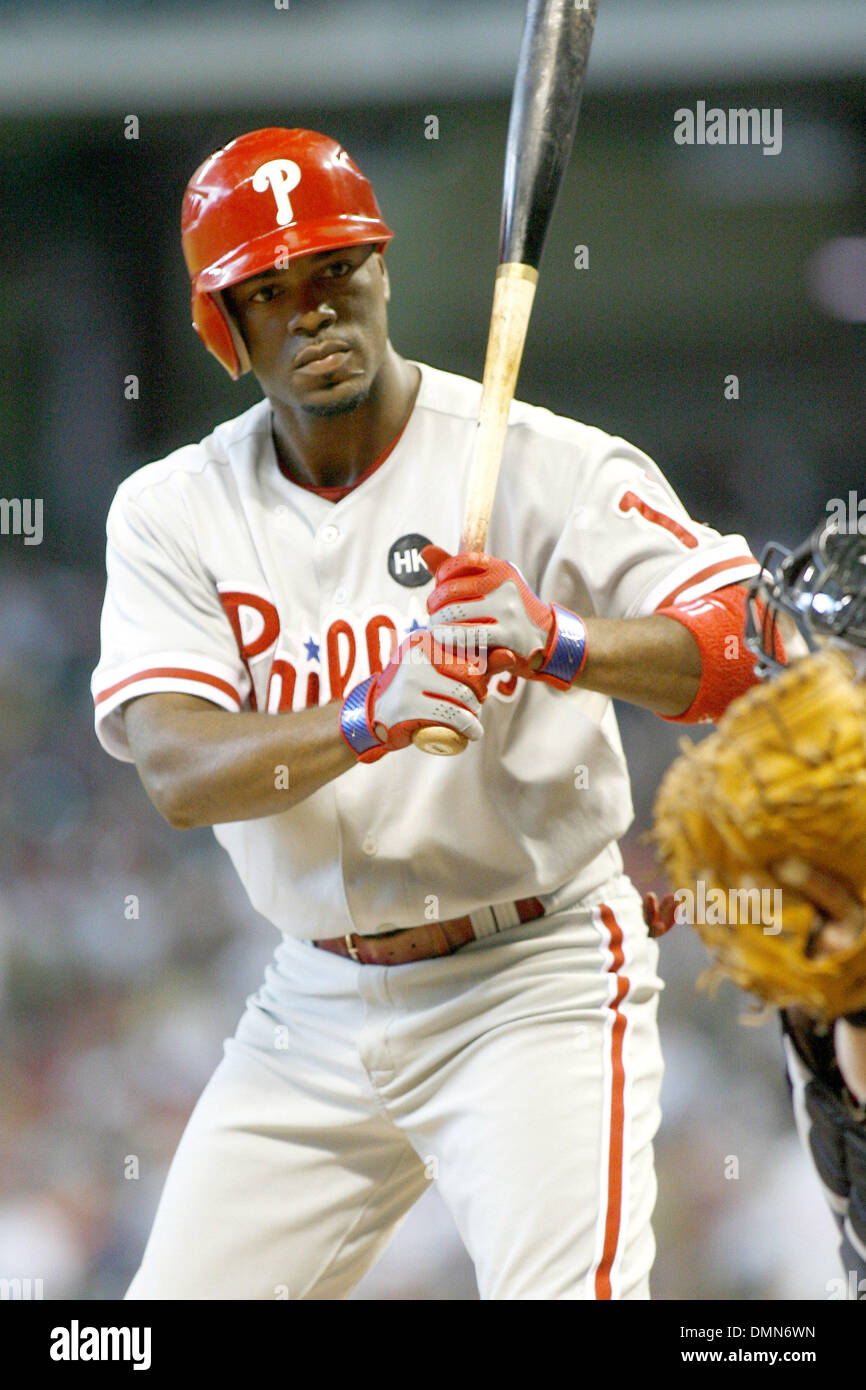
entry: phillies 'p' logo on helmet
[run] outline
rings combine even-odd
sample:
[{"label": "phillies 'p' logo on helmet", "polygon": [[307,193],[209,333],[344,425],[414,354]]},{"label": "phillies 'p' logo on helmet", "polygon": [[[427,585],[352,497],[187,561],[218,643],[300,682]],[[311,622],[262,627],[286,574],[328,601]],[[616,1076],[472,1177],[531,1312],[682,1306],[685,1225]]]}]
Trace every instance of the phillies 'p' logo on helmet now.
[{"label": "phillies 'p' logo on helmet", "polygon": [[185,193],[182,212],[182,246],[192,284],[192,324],[207,347],[235,379],[251,367],[244,343],[222,301],[221,290],[300,256],[350,245],[374,244],[383,248],[394,236],[382,217],[369,181],[337,141],[315,132],[301,129],[267,128],[240,136],[208,158],[192,176]]}]

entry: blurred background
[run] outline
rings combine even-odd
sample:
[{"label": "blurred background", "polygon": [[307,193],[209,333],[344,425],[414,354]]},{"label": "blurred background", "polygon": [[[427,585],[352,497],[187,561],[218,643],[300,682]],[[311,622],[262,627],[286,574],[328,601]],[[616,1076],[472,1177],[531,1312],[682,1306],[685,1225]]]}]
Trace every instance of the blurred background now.
[{"label": "blurred background", "polygon": [[[0,493],[44,501],[43,543],[0,534],[0,1278],[43,1279],[44,1298],[119,1299],[137,1264],[169,1161],[185,1121],[276,944],[273,928],[251,910],[211,832],[172,832],[151,807],[132,768],[110,761],[93,736],[89,676],[97,658],[106,510],[121,478],[247,408],[258,396],[252,377],[234,386],[192,333],[178,231],[182,188],[203,157],[241,131],[273,124],[310,126],[340,138],[372,180],[396,238],[387,255],[393,284],[392,338],[403,355],[480,376],[496,258],[502,159],[524,0],[148,0],[0,3]],[[549,240],[518,395],[629,438],[655,458],[695,517],[762,543],[799,541],[835,498],[866,484],[866,17],[861,0],[824,0],[819,32],[810,0],[602,1],[576,148]],[[814,1176],[793,1135],[776,1021],[748,1029],[738,1021],[747,1001],[729,989],[713,1003],[693,988],[705,955],[684,929],[662,941],[662,1034],[667,1060],[658,1160],[656,1299],[824,1299],[837,1268],[834,1232]],[[432,1186],[355,1299],[476,1299],[473,1271]],[[625,706],[620,717],[635,784],[636,820],[624,848],[639,888],[663,887],[645,841],[653,793],[683,731]],[[782,109],[783,147],[677,145],[675,111],[713,106]]]}]

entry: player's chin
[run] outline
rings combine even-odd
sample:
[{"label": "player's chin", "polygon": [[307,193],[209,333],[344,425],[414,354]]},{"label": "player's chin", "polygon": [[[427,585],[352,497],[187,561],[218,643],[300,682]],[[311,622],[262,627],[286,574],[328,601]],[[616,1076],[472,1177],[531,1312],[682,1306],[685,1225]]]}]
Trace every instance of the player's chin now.
[{"label": "player's chin", "polygon": [[370,385],[364,378],[337,383],[330,387],[325,386],[305,395],[297,401],[298,408],[305,414],[314,418],[331,418],[349,414],[366,402],[370,394]]}]

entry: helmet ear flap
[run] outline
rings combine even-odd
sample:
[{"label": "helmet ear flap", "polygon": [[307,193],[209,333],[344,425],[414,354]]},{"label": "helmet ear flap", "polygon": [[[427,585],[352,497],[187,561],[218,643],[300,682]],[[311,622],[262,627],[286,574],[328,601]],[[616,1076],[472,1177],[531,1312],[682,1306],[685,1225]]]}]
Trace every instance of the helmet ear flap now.
[{"label": "helmet ear flap", "polygon": [[220,292],[202,293],[194,290],[192,296],[193,326],[208,349],[235,380],[250,370],[251,366],[245,343],[232,317],[226,310]]}]

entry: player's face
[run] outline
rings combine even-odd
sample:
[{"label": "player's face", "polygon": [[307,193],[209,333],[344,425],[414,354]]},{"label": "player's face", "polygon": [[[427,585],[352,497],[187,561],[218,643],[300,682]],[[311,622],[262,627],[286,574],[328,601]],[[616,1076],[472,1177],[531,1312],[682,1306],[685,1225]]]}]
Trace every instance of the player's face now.
[{"label": "player's face", "polygon": [[384,359],[387,346],[388,281],[382,257],[367,246],[354,246],[298,258],[283,269],[266,271],[223,292],[247,346],[252,369],[267,397],[292,409],[323,417],[348,413],[368,398]]}]

